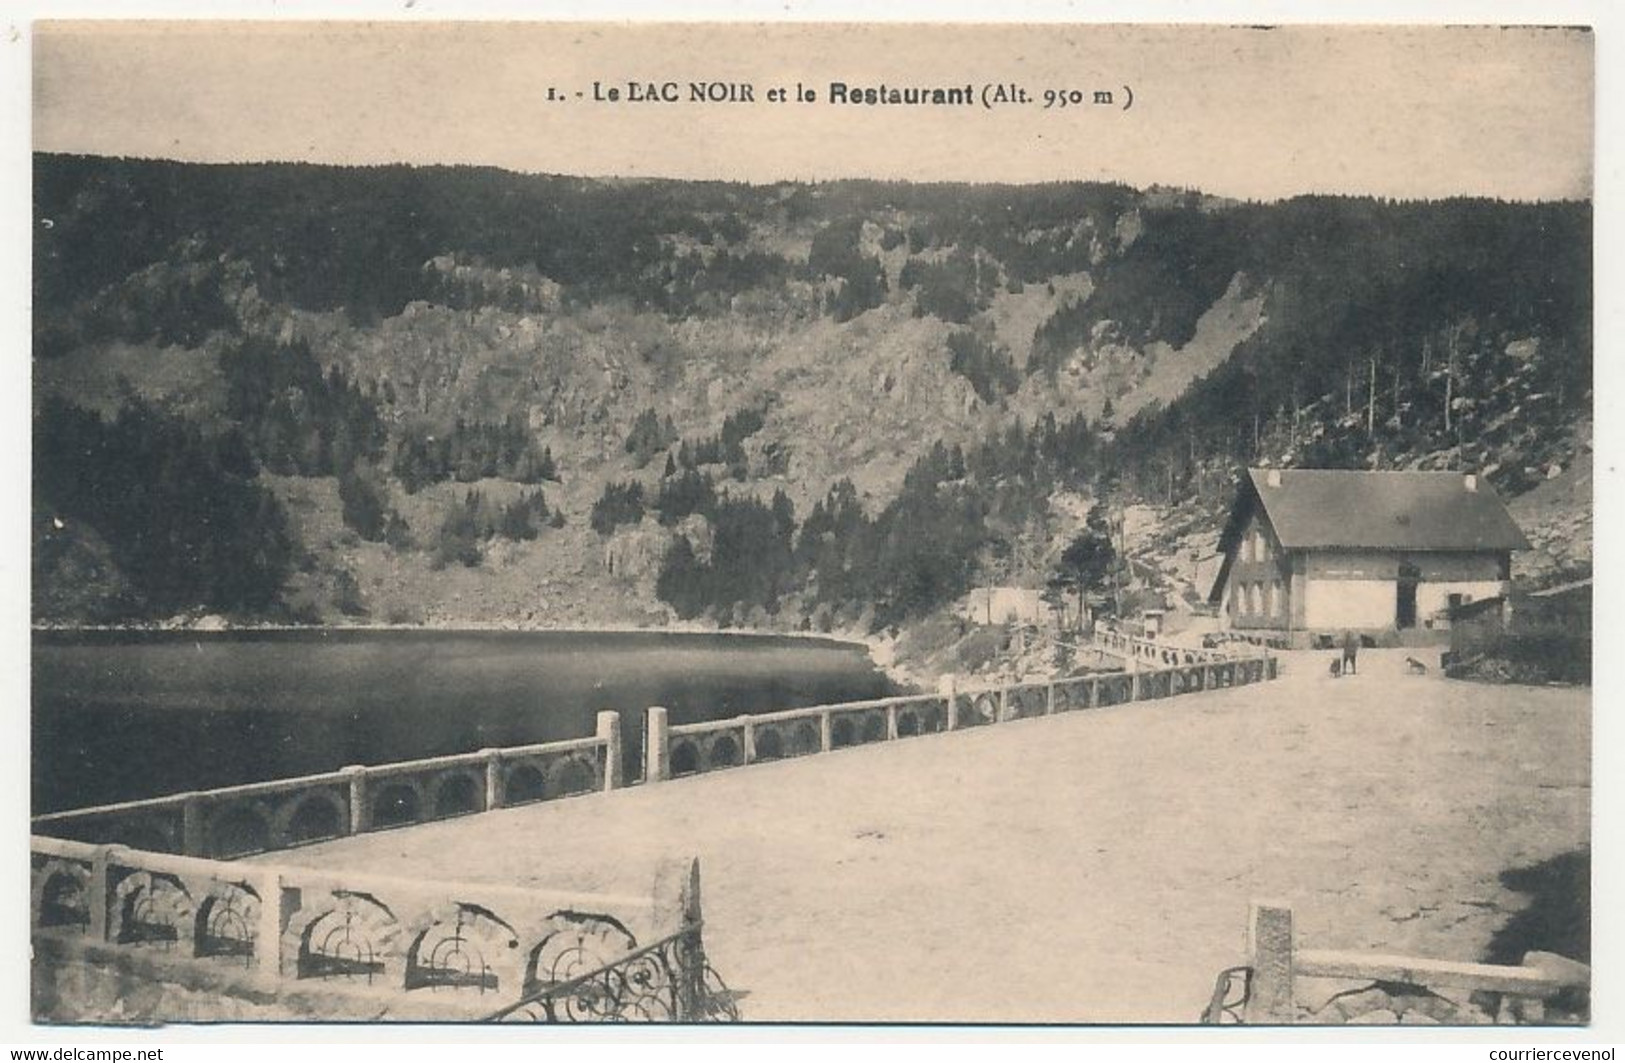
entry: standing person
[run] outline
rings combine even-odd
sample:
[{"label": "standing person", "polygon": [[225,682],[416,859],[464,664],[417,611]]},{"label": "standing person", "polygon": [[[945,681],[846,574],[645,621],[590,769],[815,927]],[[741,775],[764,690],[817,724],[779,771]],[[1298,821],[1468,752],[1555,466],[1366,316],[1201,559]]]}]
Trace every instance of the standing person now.
[{"label": "standing person", "polygon": [[1357,653],[1360,645],[1360,641],[1357,635],[1351,630],[1345,630],[1342,642],[1342,674],[1347,675],[1355,674]]}]

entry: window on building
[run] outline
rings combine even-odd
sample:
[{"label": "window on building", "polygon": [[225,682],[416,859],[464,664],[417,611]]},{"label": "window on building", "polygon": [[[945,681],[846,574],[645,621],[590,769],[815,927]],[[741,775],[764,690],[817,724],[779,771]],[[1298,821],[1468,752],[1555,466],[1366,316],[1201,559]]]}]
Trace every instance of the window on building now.
[{"label": "window on building", "polygon": [[1274,614],[1273,584],[1261,584],[1262,606],[1261,611],[1261,615],[1268,617]]},{"label": "window on building", "polygon": [[1274,580],[1272,586],[1273,593],[1272,597],[1275,604],[1274,612],[1284,614],[1286,610],[1286,604],[1283,599],[1282,594],[1282,585],[1280,580]]}]

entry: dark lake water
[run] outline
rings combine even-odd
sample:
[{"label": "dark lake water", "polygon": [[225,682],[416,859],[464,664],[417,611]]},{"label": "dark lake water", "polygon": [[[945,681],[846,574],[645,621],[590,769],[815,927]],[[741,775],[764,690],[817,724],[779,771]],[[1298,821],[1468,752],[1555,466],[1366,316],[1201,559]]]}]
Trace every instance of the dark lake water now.
[{"label": "dark lake water", "polygon": [[883,695],[890,686],[861,647],[832,641],[708,634],[362,631],[269,632],[36,632],[32,641],[32,792],[35,813],[369,764],[591,735],[600,708],[621,711],[629,768],[636,766],[645,707],[664,704],[674,724]]}]

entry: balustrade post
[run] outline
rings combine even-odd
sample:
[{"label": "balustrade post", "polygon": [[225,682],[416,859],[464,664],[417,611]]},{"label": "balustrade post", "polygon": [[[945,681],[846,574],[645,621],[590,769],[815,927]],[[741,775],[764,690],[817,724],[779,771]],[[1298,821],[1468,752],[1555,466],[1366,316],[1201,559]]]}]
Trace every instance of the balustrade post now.
[{"label": "balustrade post", "polygon": [[832,717],[830,712],[824,711],[819,714],[820,728],[820,752],[829,752],[833,748],[832,729]]},{"label": "balustrade post", "polygon": [[1086,704],[1089,709],[1098,708],[1100,703],[1099,698],[1099,691],[1100,681],[1097,675],[1089,679],[1086,689]]},{"label": "balustrade post", "polygon": [[939,681],[939,692],[946,699],[945,730],[952,731],[958,728],[958,711],[957,694],[954,675],[950,674],[941,677]]},{"label": "balustrade post", "polygon": [[1293,992],[1293,930],[1292,911],[1284,902],[1254,902],[1250,910],[1248,937],[1249,964],[1253,971],[1245,1018],[1249,1024],[1289,1024],[1296,1020]]},{"label": "balustrade post", "polygon": [[706,958],[702,938],[703,918],[701,900],[699,862],[696,857],[691,863],[688,876],[680,895],[681,929],[684,933],[676,950],[678,967],[675,990],[678,1021],[696,1021],[703,1018]]},{"label": "balustrade post", "polygon": [[603,789],[607,791],[621,787],[624,783],[624,767],[622,757],[622,744],[621,725],[619,713],[613,710],[603,710],[597,713],[596,738],[605,745],[605,757]]},{"label": "balustrade post", "polygon": [[997,705],[994,721],[995,723],[1004,722],[1009,719],[1008,706],[1008,700],[1009,688],[1001,685],[998,690]]},{"label": "balustrade post", "polygon": [[1050,681],[1046,686],[1045,715],[1053,715],[1056,710],[1056,684]]},{"label": "balustrade post", "polygon": [[202,795],[195,792],[184,794],[182,810],[182,824],[181,853],[186,856],[199,857],[207,856],[205,827],[206,815],[206,804]]},{"label": "balustrade post", "polygon": [[644,783],[667,781],[670,776],[669,745],[669,728],[668,709],[658,706],[652,706],[646,709],[645,742],[645,760]]},{"label": "balustrade post", "polygon": [[255,943],[255,966],[262,975],[278,979],[282,973],[282,929],[283,885],[280,871],[271,871],[256,880],[255,885],[260,897],[259,914]]},{"label": "balustrade post", "polygon": [[493,748],[488,748],[481,751],[484,757],[485,777],[485,799],[484,810],[489,811],[502,807],[504,801],[501,757],[500,750]]},{"label": "balustrade post", "polygon": [[742,763],[747,765],[756,762],[756,742],[755,727],[753,722],[748,714],[740,714],[739,719],[742,729]]},{"label": "balustrade post", "polygon": [[110,870],[112,862],[124,847],[115,845],[105,845],[98,848],[92,859],[86,900],[89,905],[89,920],[88,933],[91,940],[97,942],[109,941],[111,908],[113,896]]},{"label": "balustrade post", "polygon": [[341,772],[348,780],[350,820],[349,827],[351,834],[359,834],[368,831],[371,825],[371,814],[367,770],[364,766],[354,765],[341,768]]},{"label": "balustrade post", "polygon": [[886,705],[886,740],[896,740],[898,736],[898,712],[896,704]]}]

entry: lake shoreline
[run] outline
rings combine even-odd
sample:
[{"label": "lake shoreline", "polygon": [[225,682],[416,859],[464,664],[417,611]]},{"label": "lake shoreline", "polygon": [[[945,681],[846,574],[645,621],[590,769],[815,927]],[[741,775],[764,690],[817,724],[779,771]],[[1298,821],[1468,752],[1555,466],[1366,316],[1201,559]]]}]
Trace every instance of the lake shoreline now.
[{"label": "lake shoreline", "polygon": [[628,624],[577,625],[559,626],[535,623],[460,621],[453,623],[408,623],[285,624],[231,621],[214,613],[196,617],[178,617],[146,623],[104,624],[71,624],[31,623],[30,634],[124,633],[181,634],[328,632],[515,633],[532,633],[598,635],[637,634],[660,635],[699,635],[792,640],[863,649],[873,664],[902,694],[924,690],[929,682],[898,664],[895,652],[896,640],[847,632],[814,632],[794,630],[723,628],[698,624],[643,626]]}]

